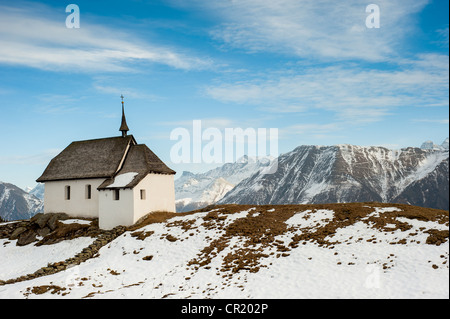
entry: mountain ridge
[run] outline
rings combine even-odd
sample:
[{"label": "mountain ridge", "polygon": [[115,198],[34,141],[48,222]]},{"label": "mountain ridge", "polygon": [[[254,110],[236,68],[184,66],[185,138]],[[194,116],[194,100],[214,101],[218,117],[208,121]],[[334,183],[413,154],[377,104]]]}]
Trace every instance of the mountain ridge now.
[{"label": "mountain ridge", "polygon": [[39,199],[34,195],[27,192],[12,184],[0,181],[0,217],[4,220],[8,221],[15,220],[27,219],[33,216],[38,213],[43,211],[43,200]]},{"label": "mountain ridge", "polygon": [[[355,202],[366,201],[412,203],[416,205],[448,210],[448,193],[444,193],[448,186],[448,149],[426,149],[410,147],[397,150],[391,150],[384,147],[368,146],[358,146],[346,144],[329,146],[300,146],[278,158],[278,170],[273,174],[254,174],[240,183],[217,203],[222,204],[290,204]],[[419,198],[424,200],[413,200]]]},{"label": "mountain ridge", "polygon": [[270,157],[266,157],[256,158],[245,155],[233,163],[226,163],[223,165],[205,172],[196,174],[188,171],[183,171],[182,175],[175,181],[175,188],[177,212],[185,212],[205,207],[218,201],[237,184],[244,179],[250,176],[254,173],[263,169],[269,165],[274,159]]}]

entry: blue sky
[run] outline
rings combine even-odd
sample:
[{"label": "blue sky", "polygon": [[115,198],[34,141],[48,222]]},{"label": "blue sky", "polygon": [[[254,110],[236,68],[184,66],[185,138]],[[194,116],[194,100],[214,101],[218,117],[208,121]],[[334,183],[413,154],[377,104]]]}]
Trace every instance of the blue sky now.
[{"label": "blue sky", "polygon": [[[138,142],[146,144],[175,171],[204,171],[212,166],[204,164],[171,164],[170,151],[176,142],[169,139],[171,131],[178,127],[192,128],[192,120],[202,120],[203,128],[277,128],[279,132],[279,153],[285,153],[302,144],[332,145],[337,144],[380,145],[392,148],[419,146],[425,139],[440,143],[449,135],[449,73],[448,54],[449,32],[448,1],[440,0],[389,1],[251,0],[70,1],[1,1],[0,6],[0,126],[4,135],[0,140],[0,180],[13,183],[20,187],[33,186],[51,158],[73,141],[120,135],[120,94],[124,95],[128,126]],[[365,7],[372,2],[380,7],[380,28],[367,28]],[[80,10],[80,28],[67,28],[65,7],[71,3],[77,4]]]}]

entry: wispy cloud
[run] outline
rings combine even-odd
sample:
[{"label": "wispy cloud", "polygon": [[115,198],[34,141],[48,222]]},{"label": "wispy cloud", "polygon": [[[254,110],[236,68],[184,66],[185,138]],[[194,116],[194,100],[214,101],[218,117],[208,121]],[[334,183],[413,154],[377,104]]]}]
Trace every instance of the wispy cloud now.
[{"label": "wispy cloud", "polygon": [[343,60],[348,59],[359,59],[369,61],[382,61],[395,55],[406,33],[414,30],[415,25],[412,21],[412,16],[421,10],[430,1],[426,0],[404,0],[396,1],[380,0],[375,3],[380,7],[381,17],[381,29],[366,29],[365,21],[368,14],[364,11],[369,3],[356,0],[345,1],[309,0],[300,1],[296,0],[247,0],[242,1],[193,1],[203,8],[208,8],[221,18],[221,23],[211,33],[214,39],[221,41],[225,48],[239,48],[252,52],[266,51],[282,53],[304,58]]},{"label": "wispy cloud", "polygon": [[60,14],[49,8],[39,5],[39,10],[34,10],[36,6],[30,3],[19,8],[0,4],[0,63],[26,66],[46,70],[61,70],[75,72],[90,72],[97,71],[114,72],[126,70],[130,71],[135,70],[132,64],[137,62],[162,64],[178,69],[192,69],[208,67],[210,61],[184,53],[182,49],[153,44],[138,38],[124,31],[91,23],[85,19],[80,29],[68,29],[61,18]]},{"label": "wispy cloud", "polygon": [[48,149],[41,152],[41,153],[26,155],[0,156],[0,165],[8,165],[12,164],[17,165],[45,165],[55,156],[62,151],[59,149]]},{"label": "wispy cloud", "polygon": [[240,128],[244,129],[249,128],[253,128],[266,127],[263,125],[267,122],[267,118],[262,117],[248,118],[237,118],[217,117],[215,118],[195,118],[187,120],[174,121],[160,122],[159,125],[161,126],[165,126],[174,128],[181,127],[185,128],[189,130],[192,129],[194,120],[200,120],[202,130],[203,129],[212,128],[216,128],[220,130],[223,130],[227,128]]},{"label": "wispy cloud", "polygon": [[162,126],[177,127],[192,128],[194,120],[200,120],[203,128],[212,127],[223,129],[229,127],[233,127],[234,124],[236,124],[232,119],[226,118],[196,118],[196,119],[187,120],[173,121],[161,122],[160,125]]},{"label": "wispy cloud", "polygon": [[149,93],[142,92],[133,88],[125,87],[121,87],[121,88],[113,86],[105,85],[97,83],[95,83],[94,88],[98,91],[102,93],[118,96],[123,95],[127,98],[140,99],[145,99],[153,101],[159,100],[164,98],[153,94]]},{"label": "wispy cloud", "polygon": [[449,47],[449,28],[448,26],[445,28],[436,30],[437,35],[438,33],[439,39],[436,41],[435,41],[437,44],[443,47]]},{"label": "wispy cloud", "polygon": [[449,72],[447,55],[421,55],[417,60],[403,61],[401,66],[393,70],[367,69],[355,66],[348,67],[344,65],[327,67],[317,67],[298,70],[289,69],[288,75],[280,75],[280,72],[268,74],[263,78],[245,80],[238,82],[217,84],[205,87],[205,94],[222,102],[252,105],[260,107],[267,111],[280,112],[303,112],[314,109],[318,109],[332,112],[337,118],[360,123],[377,121],[389,114],[396,108],[420,106],[425,107],[448,106],[448,76]]},{"label": "wispy cloud", "polygon": [[70,95],[56,94],[41,94],[35,97],[36,101],[36,111],[40,113],[49,114],[62,114],[74,112],[81,109],[75,104],[81,101],[84,97],[74,97]]}]

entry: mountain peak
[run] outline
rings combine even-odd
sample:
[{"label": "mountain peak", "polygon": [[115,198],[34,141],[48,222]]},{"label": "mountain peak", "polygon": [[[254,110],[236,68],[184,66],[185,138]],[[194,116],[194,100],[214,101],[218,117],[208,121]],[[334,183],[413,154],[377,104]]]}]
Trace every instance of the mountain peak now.
[{"label": "mountain peak", "polygon": [[180,177],[190,177],[195,175],[195,174],[189,171],[183,171]]},{"label": "mountain peak", "polygon": [[8,221],[25,219],[29,218],[33,216],[37,213],[43,211],[43,201],[39,199],[35,196],[26,192],[20,188],[10,183],[0,182],[0,217],[4,220]]},{"label": "mountain peak", "polygon": [[447,137],[441,145],[441,147],[447,150],[449,149],[449,138]]},{"label": "mountain peak", "polygon": [[428,140],[423,143],[422,144],[420,148],[424,150],[442,150],[443,148],[443,146],[435,144],[433,141],[429,140]]}]

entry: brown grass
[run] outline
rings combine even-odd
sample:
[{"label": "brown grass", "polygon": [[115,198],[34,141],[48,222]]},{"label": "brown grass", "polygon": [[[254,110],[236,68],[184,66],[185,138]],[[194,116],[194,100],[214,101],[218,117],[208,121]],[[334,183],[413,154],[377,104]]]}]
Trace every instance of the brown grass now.
[{"label": "brown grass", "polygon": [[[235,273],[244,270],[255,272],[261,268],[260,259],[268,257],[266,248],[276,249],[277,257],[286,257],[292,249],[296,248],[300,243],[305,244],[309,242],[315,243],[321,247],[332,248],[340,242],[328,239],[340,229],[352,225],[356,222],[362,221],[371,227],[380,231],[391,232],[399,229],[403,232],[411,229],[411,225],[396,219],[402,217],[424,221],[434,221],[448,226],[449,220],[449,215],[448,211],[425,208],[401,204],[371,203],[345,203],[339,204],[285,205],[222,205],[196,211],[192,213],[215,209],[219,209],[209,213],[203,218],[202,226],[208,229],[215,229],[224,233],[219,239],[211,241],[209,245],[203,249],[197,257],[190,261],[188,265],[193,266],[195,270],[199,267],[207,267],[216,256],[230,245],[230,239],[238,237],[243,243],[242,247],[235,247],[224,257],[221,271],[228,271]],[[301,233],[294,235],[288,245],[276,240],[277,236],[296,231],[296,227],[289,227],[285,222],[297,212],[311,211],[311,215],[322,209],[334,211],[334,217],[325,224],[301,228]],[[449,236],[448,231],[442,231],[431,229],[426,243],[439,245],[447,240]],[[253,208],[245,218],[240,218],[225,227],[226,215],[240,212]],[[398,207],[401,211],[383,213],[378,217],[368,215],[374,212],[374,207]],[[180,221],[169,224],[166,226],[179,226],[186,230],[194,229],[192,220],[188,221]],[[405,244],[408,242],[404,239],[390,244]],[[396,225],[395,227],[385,228],[386,224]],[[267,211],[275,208],[273,212]]]},{"label": "brown grass", "polygon": [[[51,291],[51,294],[59,294],[64,291],[66,290],[66,288],[54,285],[45,285],[41,286],[35,286],[31,288],[27,288],[27,292],[24,294],[27,296],[32,293],[38,295],[43,294],[49,291]],[[61,294],[63,295],[67,294],[65,293]]]},{"label": "brown grass", "polygon": [[191,212],[185,213],[180,213],[166,212],[160,211],[158,212],[153,212],[148,214],[142,218],[136,223],[135,224],[128,227],[127,228],[128,231],[134,231],[147,225],[155,223],[160,223],[165,222],[171,218],[175,217],[189,215],[187,214],[192,214]]}]

